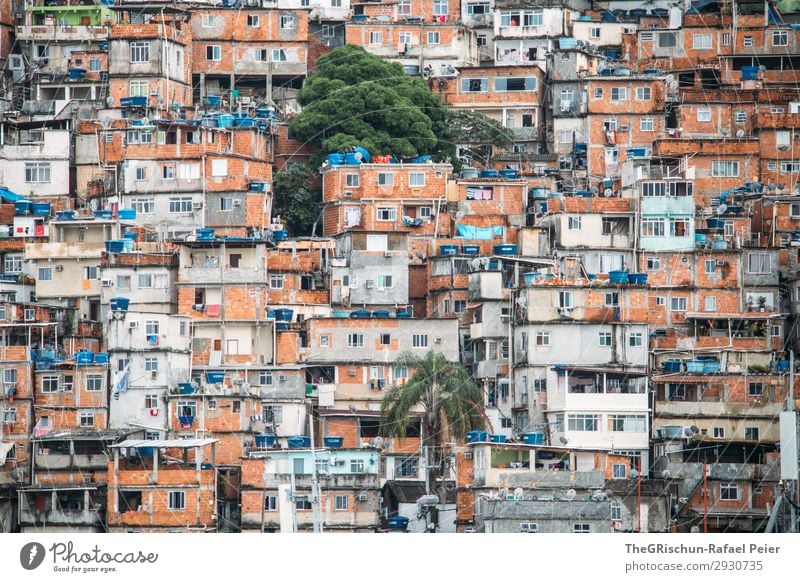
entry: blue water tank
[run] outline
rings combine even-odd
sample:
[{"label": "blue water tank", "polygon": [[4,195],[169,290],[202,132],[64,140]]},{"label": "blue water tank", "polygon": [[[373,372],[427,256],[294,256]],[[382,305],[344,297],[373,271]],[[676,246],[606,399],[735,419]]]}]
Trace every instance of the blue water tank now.
[{"label": "blue water tank", "polygon": [[490,435],[490,441],[493,443],[505,443],[507,439],[507,436],[503,434],[494,434]]},{"label": "blue water tank", "polygon": [[33,209],[33,202],[26,200],[19,200],[14,202],[15,214],[19,216],[26,215],[32,213]]},{"label": "blue water tank", "polygon": [[218,117],[218,124],[220,128],[229,128],[233,127],[234,119],[233,115],[227,114],[223,114]]},{"label": "blue water tank", "polygon": [[275,317],[276,321],[292,322],[292,320],[294,311],[292,309],[284,308],[275,309]]},{"label": "blue water tank", "polygon": [[109,354],[107,353],[96,353],[95,356],[94,360],[95,364],[102,365],[107,365],[109,362]]},{"label": "blue water tank", "polygon": [[129,306],[130,298],[120,297],[115,297],[110,300],[111,311],[127,311]]},{"label": "blue water tank", "polygon": [[273,434],[264,433],[255,435],[255,443],[256,447],[261,448],[269,448],[274,446],[276,441],[276,436]]},{"label": "blue water tank", "polygon": [[51,203],[44,203],[38,202],[33,204],[33,214],[36,216],[49,216],[51,212]]},{"label": "blue water tank", "polygon": [[137,211],[134,209],[119,209],[118,214],[118,218],[121,220],[135,220],[137,216]]},{"label": "blue water tank", "polygon": [[445,256],[454,256],[458,254],[459,247],[456,245],[440,245],[440,255]]},{"label": "blue water tank", "polygon": [[106,209],[100,209],[94,211],[94,216],[96,219],[107,220],[113,218],[113,211]]},{"label": "blue water tank", "polygon": [[337,449],[343,446],[344,437],[340,436],[327,436],[323,438],[325,446],[329,448],[335,448]]},{"label": "blue water tank", "polygon": [[532,432],[530,433],[525,433],[523,436],[523,443],[530,445],[544,445],[544,433],[540,432]]},{"label": "blue water tank", "polygon": [[76,364],[81,365],[91,365],[94,361],[94,355],[92,352],[84,351],[77,352],[75,357],[76,359]]},{"label": "blue water tank", "polygon": [[467,443],[487,442],[489,439],[487,431],[474,430],[467,433],[466,438]]},{"label": "blue water tank", "polygon": [[206,382],[212,384],[222,383],[224,381],[225,373],[222,371],[206,371],[205,374]]},{"label": "blue water tank", "polygon": [[344,154],[338,153],[332,153],[327,155],[327,160],[329,164],[333,166],[338,165],[343,165],[345,161],[345,157]]},{"label": "blue water tank", "polygon": [[310,448],[311,444],[311,440],[309,436],[304,436],[291,436],[287,438],[287,442],[288,448],[293,449],[297,449]]}]

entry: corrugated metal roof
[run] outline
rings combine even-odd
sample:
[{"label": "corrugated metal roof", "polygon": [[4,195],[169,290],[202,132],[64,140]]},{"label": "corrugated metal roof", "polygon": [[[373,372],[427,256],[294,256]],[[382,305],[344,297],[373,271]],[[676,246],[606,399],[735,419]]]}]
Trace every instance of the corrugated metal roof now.
[{"label": "corrugated metal roof", "polygon": [[112,446],[111,448],[144,448],[148,447],[169,448],[191,448],[200,447],[219,442],[218,439],[204,438],[206,439],[164,439],[152,440],[132,439],[123,441]]}]

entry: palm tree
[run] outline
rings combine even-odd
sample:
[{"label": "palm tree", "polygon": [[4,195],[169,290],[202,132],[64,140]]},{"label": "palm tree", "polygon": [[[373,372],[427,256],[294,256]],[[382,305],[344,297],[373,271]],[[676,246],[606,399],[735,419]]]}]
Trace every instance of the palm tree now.
[{"label": "palm tree", "polygon": [[[391,436],[404,437],[414,413],[422,408],[421,431],[422,443],[427,453],[426,473],[426,493],[437,478],[444,475],[446,456],[441,445],[453,439],[463,439],[467,431],[485,427],[484,398],[483,390],[471,381],[465,369],[460,363],[447,360],[443,354],[430,350],[422,357],[407,352],[400,355],[395,364],[413,370],[413,375],[407,383],[393,385],[385,392],[381,405],[381,433]],[[440,495],[441,503],[445,503],[445,497]],[[442,492],[444,492],[444,480],[442,480]]]}]

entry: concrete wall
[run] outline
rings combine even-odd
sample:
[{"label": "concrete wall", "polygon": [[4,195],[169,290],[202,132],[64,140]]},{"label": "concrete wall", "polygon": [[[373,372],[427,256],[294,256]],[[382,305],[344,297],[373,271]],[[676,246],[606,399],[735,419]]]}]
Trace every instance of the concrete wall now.
[{"label": "concrete wall", "polygon": [[[70,130],[49,129],[44,132],[44,138],[42,143],[29,145],[6,145],[0,146],[0,184],[15,193],[26,197],[65,196],[69,194],[69,180],[65,179],[69,176]],[[50,163],[50,182],[36,183],[26,183],[26,162]]]}]

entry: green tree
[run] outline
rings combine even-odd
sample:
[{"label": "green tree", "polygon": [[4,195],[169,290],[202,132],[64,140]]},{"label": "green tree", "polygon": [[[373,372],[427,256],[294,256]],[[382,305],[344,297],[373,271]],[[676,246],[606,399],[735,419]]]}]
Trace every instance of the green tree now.
[{"label": "green tree", "polygon": [[309,167],[303,164],[289,166],[275,174],[273,181],[273,216],[279,215],[292,236],[307,236],[311,234],[311,230],[319,212],[320,197],[318,191],[313,188],[310,183],[311,173]]},{"label": "green tree", "polygon": [[[411,419],[416,411],[422,410],[421,427],[422,444],[427,452],[427,483],[433,485],[439,477],[443,477],[447,457],[443,444],[453,439],[463,439],[468,431],[484,427],[486,422],[483,391],[472,382],[465,369],[460,363],[447,360],[443,354],[430,350],[423,357],[406,352],[400,355],[394,365],[407,367],[414,373],[407,383],[393,385],[386,391],[381,403],[381,434],[400,437],[405,436]],[[444,479],[441,480],[440,502],[445,502]]]},{"label": "green tree", "polygon": [[[450,127],[456,117],[441,101],[439,95],[432,92],[424,79],[407,75],[399,64],[386,61],[369,53],[358,45],[344,45],[318,59],[316,72],[308,78],[298,97],[303,110],[291,123],[292,132],[302,140],[320,147],[322,153],[343,152],[356,145],[362,145],[373,155],[392,155],[405,158],[429,153],[441,160],[454,160],[456,137],[466,137],[456,129],[465,125],[459,122],[456,128]],[[507,144],[500,124],[480,114],[472,113],[473,127],[492,128],[482,133],[488,137],[499,137],[501,147]]]}]

